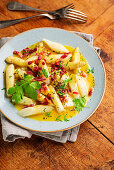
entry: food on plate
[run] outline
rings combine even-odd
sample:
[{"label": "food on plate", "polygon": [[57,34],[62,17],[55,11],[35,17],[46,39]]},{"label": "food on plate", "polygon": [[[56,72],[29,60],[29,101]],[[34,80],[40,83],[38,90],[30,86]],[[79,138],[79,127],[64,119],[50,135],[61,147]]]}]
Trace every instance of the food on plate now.
[{"label": "food on plate", "polygon": [[84,109],[92,94],[94,89],[94,78],[93,74],[94,72],[94,68],[91,69],[85,58],[81,54],[79,47],[73,48],[69,46],[65,46],[57,42],[53,42],[44,38],[42,41],[34,44],[26,48],[21,51],[14,51],[12,56],[8,56],[6,59],[7,64],[6,71],[6,92],[11,101],[17,109],[20,116],[24,117],[28,117],[36,120],[45,121],[69,121],[69,119]]}]

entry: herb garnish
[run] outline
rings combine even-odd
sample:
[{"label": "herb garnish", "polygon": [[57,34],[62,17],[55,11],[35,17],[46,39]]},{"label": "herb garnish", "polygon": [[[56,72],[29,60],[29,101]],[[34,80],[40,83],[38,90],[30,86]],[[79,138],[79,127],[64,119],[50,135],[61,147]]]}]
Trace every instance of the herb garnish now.
[{"label": "herb garnish", "polygon": [[73,77],[69,78],[65,80],[62,81],[66,84],[73,79],[71,78]]},{"label": "herb garnish", "polygon": [[48,73],[46,69],[42,69],[42,73],[47,79],[48,77]]},{"label": "herb garnish", "polygon": [[65,94],[59,91],[56,92],[61,96],[62,96],[64,95]]},{"label": "herb garnish", "polygon": [[45,109],[44,107],[43,112],[45,112],[46,108]]},{"label": "herb garnish", "polygon": [[53,60],[53,58],[49,59],[52,60]]},{"label": "herb garnish", "polygon": [[36,81],[32,82],[33,76],[28,75],[24,75],[24,80],[20,80],[19,83],[17,80],[15,87],[10,87],[8,90],[8,94],[12,95],[12,101],[16,103],[14,104],[18,104],[18,102],[22,100],[24,95],[24,91],[27,95],[27,96],[35,100],[37,99],[37,93],[36,89],[40,89],[41,88],[41,84],[40,86],[39,82]]},{"label": "herb garnish", "polygon": [[10,79],[12,76],[9,76]]},{"label": "herb garnish", "polygon": [[57,53],[60,54],[60,51]]},{"label": "herb garnish", "polygon": [[91,73],[89,72],[94,73],[94,66],[92,69],[88,68],[86,69],[87,71],[87,73]]},{"label": "herb garnish", "polygon": [[44,114],[48,117],[53,117],[49,114],[52,112]]},{"label": "herb garnish", "polygon": [[60,119],[61,115],[59,115],[56,119],[56,121],[63,121],[61,120]]},{"label": "herb garnish", "polygon": [[68,63],[68,61],[66,64],[67,67]]},{"label": "herb garnish", "polygon": [[70,120],[66,118],[67,114],[64,116],[64,121],[66,121],[66,122]]},{"label": "herb garnish", "polygon": [[83,107],[85,107],[85,103],[86,103],[85,97],[78,97],[80,98],[73,99],[73,102],[75,106],[75,110],[78,111],[82,111]]}]

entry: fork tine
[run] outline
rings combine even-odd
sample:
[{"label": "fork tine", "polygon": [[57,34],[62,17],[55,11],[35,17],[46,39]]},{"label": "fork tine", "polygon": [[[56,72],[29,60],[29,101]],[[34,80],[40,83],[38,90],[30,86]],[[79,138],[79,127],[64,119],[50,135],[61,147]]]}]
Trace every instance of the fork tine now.
[{"label": "fork tine", "polygon": [[71,11],[67,10],[69,11],[67,13],[69,14],[73,14],[79,16],[81,16],[87,18],[87,16],[83,15],[83,14]]},{"label": "fork tine", "polygon": [[87,21],[87,19],[79,16],[73,15],[69,13],[65,15],[67,16],[65,17],[69,16],[67,17],[72,17],[78,19],[80,19],[84,21]]},{"label": "fork tine", "polygon": [[74,9],[74,8],[75,7],[73,3],[72,5],[67,7],[67,9],[71,9],[69,8]]},{"label": "fork tine", "polygon": [[72,9],[68,9],[69,11],[74,12],[81,14],[86,17],[87,17],[87,15],[80,11]]},{"label": "fork tine", "polygon": [[74,20],[85,23],[87,21],[83,20],[76,18],[65,16],[63,17],[65,18]]}]

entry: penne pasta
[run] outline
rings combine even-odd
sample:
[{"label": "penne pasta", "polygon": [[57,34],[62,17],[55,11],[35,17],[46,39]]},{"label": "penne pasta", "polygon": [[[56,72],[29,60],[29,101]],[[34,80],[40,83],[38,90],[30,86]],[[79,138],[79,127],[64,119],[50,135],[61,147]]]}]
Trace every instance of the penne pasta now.
[{"label": "penne pasta", "polygon": [[64,53],[68,53],[69,52],[62,44],[50,41],[51,40],[44,39],[43,40],[47,45],[50,49],[56,52]]},{"label": "penne pasta", "polygon": [[31,107],[25,108],[19,111],[18,112],[19,115],[23,117],[25,117],[35,115],[49,112],[55,109],[54,108],[53,106],[38,105],[37,105],[33,107]]},{"label": "penne pasta", "polygon": [[8,90],[9,88],[14,86],[14,66],[15,65],[11,64],[7,66],[6,73],[6,86],[7,94],[9,97],[8,93]]},{"label": "penne pasta", "polygon": [[49,88],[51,96],[51,98],[56,108],[59,113],[65,110],[56,92],[54,88],[50,85]]},{"label": "penne pasta", "polygon": [[22,59],[17,57],[10,56],[6,58],[6,62],[12,64],[22,67],[25,67],[26,66],[26,62]]}]

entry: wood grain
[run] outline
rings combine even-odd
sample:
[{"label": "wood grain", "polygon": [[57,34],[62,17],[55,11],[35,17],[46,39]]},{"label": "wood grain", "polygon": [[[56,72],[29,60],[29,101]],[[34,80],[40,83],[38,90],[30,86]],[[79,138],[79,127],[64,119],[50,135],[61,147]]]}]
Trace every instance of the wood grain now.
[{"label": "wood grain", "polygon": [[[114,43],[113,39],[114,27],[114,0],[79,0],[75,1],[65,0],[61,1],[61,0],[54,1],[52,0],[46,1],[38,0],[40,1],[32,0],[20,0],[17,2],[20,2],[30,6],[48,10],[53,10],[69,4],[73,2],[77,10],[84,12],[88,15],[88,19],[87,23],[83,24],[76,24],[75,22],[68,20],[49,20],[46,18],[38,19],[40,18],[35,18],[0,30],[0,38],[8,36],[12,37],[20,33],[34,28],[49,27],[56,27],[64,29],[74,31],[72,30],[93,34],[94,38],[94,46],[99,46],[101,49],[101,57],[103,61],[106,71],[107,77],[107,82],[106,91],[103,99],[99,107],[92,117],[89,118],[89,121],[82,124],[79,133],[77,141],[74,143],[70,143],[62,144],[51,141],[35,136],[30,139],[26,139],[24,140],[20,139],[12,143],[8,143],[3,141],[2,136],[2,132],[0,132],[0,170],[18,170],[36,170],[40,169],[47,170],[49,169],[56,170],[66,169],[71,170],[71,169],[76,170],[90,169],[99,170],[109,170],[114,168],[114,160],[112,144],[114,141],[113,130],[114,132],[113,123],[113,111],[114,113],[113,104],[113,93],[114,89],[113,87],[114,81],[112,73],[113,73],[113,65]],[[13,19],[25,17],[37,14],[34,12],[16,12],[8,11],[6,7],[11,0],[0,0],[0,20]],[[1,124],[0,129],[1,131]]]}]

